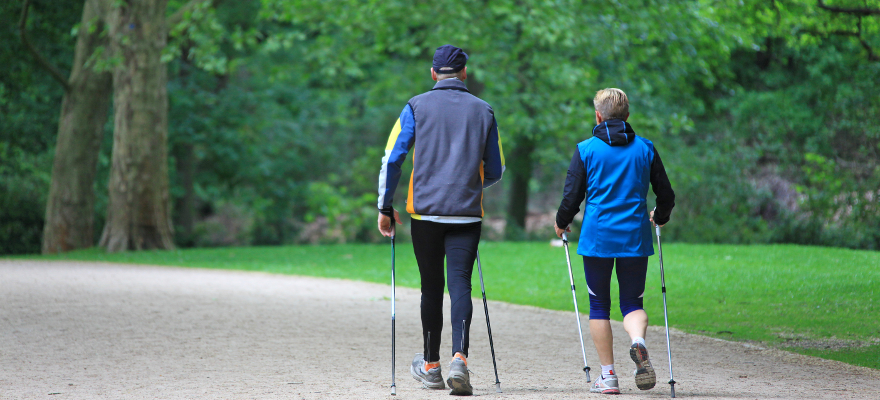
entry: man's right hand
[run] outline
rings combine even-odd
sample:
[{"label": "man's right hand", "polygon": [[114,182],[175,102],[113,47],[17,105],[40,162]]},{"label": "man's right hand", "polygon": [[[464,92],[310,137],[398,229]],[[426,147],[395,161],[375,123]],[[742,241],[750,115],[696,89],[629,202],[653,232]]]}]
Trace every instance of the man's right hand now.
[{"label": "man's right hand", "polygon": [[[392,237],[395,233],[395,228],[392,224],[391,217],[380,213],[378,217],[378,228],[381,234],[386,237]],[[398,224],[402,225],[401,218],[400,220],[399,213],[393,209],[394,219]]]}]

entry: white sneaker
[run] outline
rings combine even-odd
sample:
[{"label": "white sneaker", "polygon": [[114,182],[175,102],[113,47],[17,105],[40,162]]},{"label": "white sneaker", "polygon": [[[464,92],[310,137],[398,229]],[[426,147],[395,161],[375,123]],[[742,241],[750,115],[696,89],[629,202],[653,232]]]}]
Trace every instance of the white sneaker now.
[{"label": "white sneaker", "polygon": [[594,393],[611,394],[620,394],[618,383],[617,375],[612,375],[605,377],[600,375],[600,377],[595,380],[591,387],[590,392]]},{"label": "white sneaker", "polygon": [[637,387],[641,390],[648,390],[654,387],[656,383],[656,377],[655,372],[649,359],[647,349],[643,345],[636,343],[631,346],[630,353],[632,359],[635,363],[637,368],[634,372]]}]

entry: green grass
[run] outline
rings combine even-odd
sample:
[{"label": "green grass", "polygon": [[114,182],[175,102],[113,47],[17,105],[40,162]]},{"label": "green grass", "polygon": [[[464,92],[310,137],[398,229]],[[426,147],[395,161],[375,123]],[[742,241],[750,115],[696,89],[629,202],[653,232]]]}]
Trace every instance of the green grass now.
[{"label": "green grass", "polygon": [[[797,352],[868,367],[880,369],[880,309],[876,303],[880,293],[880,252],[787,245],[736,246],[732,245],[698,245],[669,243],[664,250],[670,325],[685,331],[732,340],[759,342]],[[342,245],[195,249],[164,252],[135,252],[111,255],[95,249],[54,256],[32,256],[27,258],[100,261],[255,271],[359,280],[388,284],[390,280],[390,245]],[[559,310],[572,310],[570,290],[563,249],[535,242],[485,242],[480,245],[487,293],[490,299]],[[662,325],[663,315],[657,256],[651,258],[644,303],[654,325]],[[399,286],[418,287],[418,273],[410,243],[397,245],[397,278]],[[588,301],[581,259],[571,249],[580,308],[587,313]],[[478,276],[474,273],[475,296],[480,297]],[[612,318],[621,319],[619,311],[612,309]]]}]

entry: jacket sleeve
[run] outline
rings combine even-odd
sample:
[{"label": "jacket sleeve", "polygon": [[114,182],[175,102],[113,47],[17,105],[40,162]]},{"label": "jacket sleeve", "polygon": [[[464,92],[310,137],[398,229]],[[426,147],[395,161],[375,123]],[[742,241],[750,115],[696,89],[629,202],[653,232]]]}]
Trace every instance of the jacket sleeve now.
[{"label": "jacket sleeve", "polygon": [[569,226],[579,211],[579,206],[586,196],[586,173],[583,161],[581,159],[579,150],[576,148],[568,170],[564,188],[563,199],[559,207],[556,217],[556,223],[558,227],[563,229]]},{"label": "jacket sleeve", "polygon": [[401,167],[414,143],[414,115],[411,107],[408,103],[401,113],[391,132],[387,142],[379,176],[378,196],[378,207],[381,213],[393,217],[392,205],[394,196],[401,174]]},{"label": "jacket sleeve", "polygon": [[651,166],[650,177],[652,189],[656,196],[656,207],[654,217],[655,224],[664,225],[670,220],[671,212],[675,204],[675,195],[670,183],[661,159],[655,147],[653,160]]},{"label": "jacket sleeve", "polygon": [[502,177],[505,167],[505,162],[499,132],[498,134],[497,121],[493,118],[492,127],[489,132],[483,156],[483,189],[487,188],[498,182]]}]

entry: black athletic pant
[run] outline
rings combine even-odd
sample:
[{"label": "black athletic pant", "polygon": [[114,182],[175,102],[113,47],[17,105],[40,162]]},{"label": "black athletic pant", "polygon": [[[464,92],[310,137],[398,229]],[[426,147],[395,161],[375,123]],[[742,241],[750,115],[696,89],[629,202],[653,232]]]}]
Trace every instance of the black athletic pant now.
[{"label": "black athletic pant", "polygon": [[458,351],[467,356],[468,351],[469,331],[473,309],[471,294],[471,278],[481,233],[481,222],[462,224],[439,223],[412,219],[411,227],[414,250],[421,276],[421,315],[424,344],[424,358],[426,362],[438,362],[440,358],[441,333],[443,326],[444,268],[444,256],[446,261],[448,288],[451,301],[452,345],[452,356]]}]

